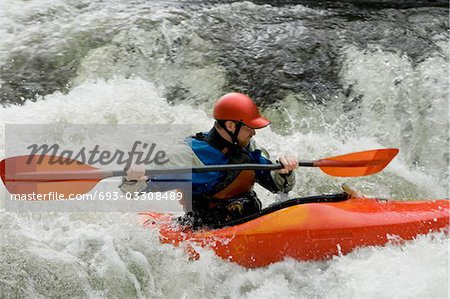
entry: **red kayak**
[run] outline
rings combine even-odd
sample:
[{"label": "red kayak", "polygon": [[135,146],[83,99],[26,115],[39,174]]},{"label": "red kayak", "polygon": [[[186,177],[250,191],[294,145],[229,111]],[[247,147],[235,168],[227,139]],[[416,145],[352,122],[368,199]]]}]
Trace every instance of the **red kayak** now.
[{"label": "red kayak", "polygon": [[449,200],[405,201],[391,201],[360,197],[356,197],[344,193],[293,199],[267,208],[259,213],[234,222],[223,228],[193,230],[189,227],[177,225],[171,214],[147,212],[142,214],[145,227],[153,226],[159,229],[161,243],[169,243],[175,246],[184,245],[192,251],[192,245],[210,248],[219,256],[247,267],[262,267],[289,257],[298,260],[324,260],[336,255],[345,254],[359,247],[385,244],[394,238],[398,240],[410,240],[419,235],[440,231],[449,232]]}]

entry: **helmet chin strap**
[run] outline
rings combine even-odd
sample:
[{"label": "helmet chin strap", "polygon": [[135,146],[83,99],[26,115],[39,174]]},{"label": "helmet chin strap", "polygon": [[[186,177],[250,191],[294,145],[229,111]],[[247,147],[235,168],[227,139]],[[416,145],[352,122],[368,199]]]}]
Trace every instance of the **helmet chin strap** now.
[{"label": "helmet chin strap", "polygon": [[225,131],[230,136],[232,140],[232,144],[234,145],[238,145],[239,142],[237,138],[238,135],[242,126],[242,123],[240,122],[235,122],[236,126],[235,132],[234,133],[229,130],[228,129],[225,124],[224,122],[222,126],[222,127]]}]

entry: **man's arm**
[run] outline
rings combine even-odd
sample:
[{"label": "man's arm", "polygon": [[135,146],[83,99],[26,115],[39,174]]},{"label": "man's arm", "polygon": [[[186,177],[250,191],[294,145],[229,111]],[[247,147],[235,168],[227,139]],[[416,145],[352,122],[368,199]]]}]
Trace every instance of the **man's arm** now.
[{"label": "man's arm", "polygon": [[[183,174],[161,175],[150,177],[145,176],[145,171],[143,166],[132,165],[127,172],[127,176],[122,177],[122,183],[118,186],[123,193],[132,193],[134,194],[143,192],[158,191],[165,191],[175,189],[187,183],[176,183],[180,180],[190,179],[190,174]],[[182,144],[178,144],[171,148],[166,154],[166,155],[170,161],[162,166],[164,167],[191,167],[196,164],[196,161],[193,152],[187,144],[183,143]],[[150,167],[154,167],[152,164]]]},{"label": "man's arm", "polygon": [[[295,172],[291,171],[285,174],[275,171],[256,171],[257,182],[265,188],[272,192],[281,192],[286,193],[293,189],[296,181],[295,178]],[[260,151],[259,160],[259,164],[272,164],[277,161],[272,161],[268,152],[265,148],[258,147],[254,141],[252,141],[249,146],[250,152]]]}]

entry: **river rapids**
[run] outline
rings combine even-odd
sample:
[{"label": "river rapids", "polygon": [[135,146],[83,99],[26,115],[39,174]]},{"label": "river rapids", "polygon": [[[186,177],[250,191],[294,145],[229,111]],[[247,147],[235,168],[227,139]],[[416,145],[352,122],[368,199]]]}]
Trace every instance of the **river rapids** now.
[{"label": "river rapids", "polygon": [[[0,84],[2,158],[15,154],[4,150],[8,125],[65,124],[189,124],[194,132],[209,130],[212,124],[211,114],[214,101],[228,91],[242,91],[252,96],[273,124],[257,132],[255,139],[276,157],[284,153],[294,153],[302,160],[311,160],[357,151],[386,147],[400,148],[400,154],[384,171],[376,175],[358,178],[337,178],[328,176],[315,169],[298,169],[296,187],[290,193],[291,197],[336,192],[344,182],[365,195],[402,200],[445,198],[449,197],[449,43],[448,3],[437,1],[303,1],[166,1],[8,0],[1,3]],[[218,258],[209,250],[200,250],[201,260],[190,262],[181,249],[159,244],[157,231],[141,228],[136,213],[16,213],[5,209],[4,202],[10,196],[2,186],[0,206],[0,298],[299,298],[448,298],[449,283],[448,262],[448,238],[442,234],[426,235],[405,243],[359,249],[345,256],[338,256],[323,262],[301,262],[288,259],[261,269],[248,270]],[[265,206],[280,199],[261,188],[256,189]]]}]

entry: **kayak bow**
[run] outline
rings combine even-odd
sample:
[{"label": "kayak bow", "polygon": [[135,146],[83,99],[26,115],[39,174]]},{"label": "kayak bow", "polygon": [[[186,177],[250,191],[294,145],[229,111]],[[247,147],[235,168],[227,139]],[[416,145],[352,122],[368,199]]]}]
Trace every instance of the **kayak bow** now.
[{"label": "kayak bow", "polygon": [[352,197],[345,193],[294,199],[265,209],[258,214],[235,223],[235,225],[216,229],[207,229],[195,230],[174,224],[172,215],[161,213],[140,213],[144,218],[144,226],[158,228],[161,243],[186,246],[192,254],[192,246],[200,246],[213,249],[218,256],[249,268],[266,266],[289,257],[298,260],[324,260],[336,255],[349,253],[356,248],[364,246],[384,245],[394,237],[398,240],[410,240],[419,235],[443,230],[448,233],[449,223],[449,200],[409,201],[389,201],[360,197]]}]

